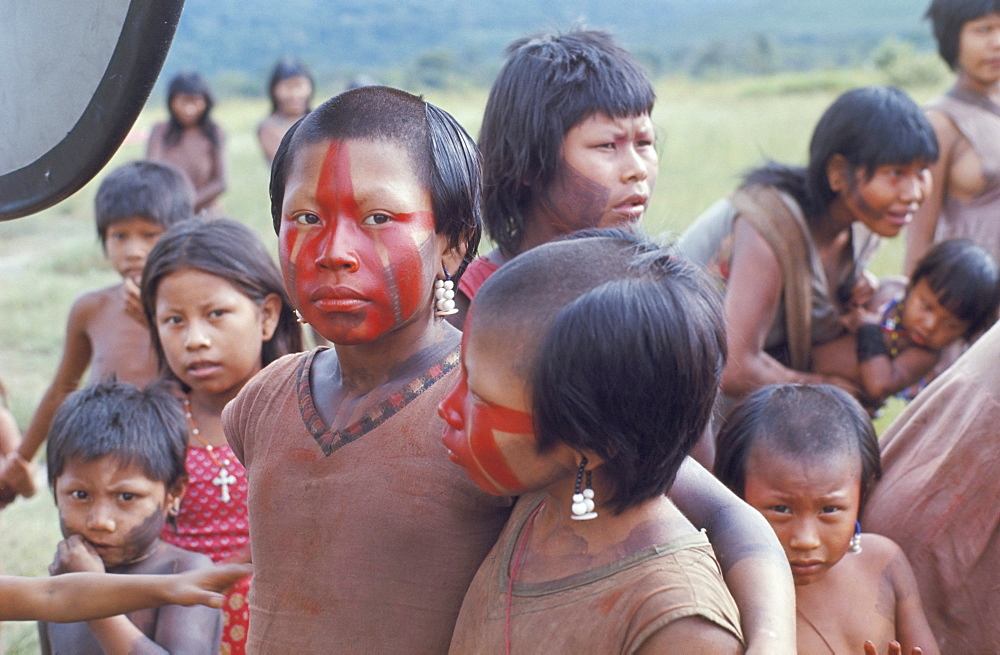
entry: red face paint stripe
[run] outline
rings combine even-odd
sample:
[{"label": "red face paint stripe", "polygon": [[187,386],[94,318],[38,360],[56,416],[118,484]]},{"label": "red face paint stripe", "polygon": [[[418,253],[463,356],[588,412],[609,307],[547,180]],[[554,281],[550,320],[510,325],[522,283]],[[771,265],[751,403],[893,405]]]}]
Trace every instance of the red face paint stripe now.
[{"label": "red face paint stripe", "polygon": [[473,418],[473,425],[492,427],[474,430],[470,437],[471,441],[470,455],[476,460],[479,470],[486,472],[501,486],[510,490],[522,490],[524,486],[511,469],[497,443],[495,433],[529,434],[533,432],[532,417],[526,413],[502,407],[489,406],[476,402],[473,411],[478,415]]}]

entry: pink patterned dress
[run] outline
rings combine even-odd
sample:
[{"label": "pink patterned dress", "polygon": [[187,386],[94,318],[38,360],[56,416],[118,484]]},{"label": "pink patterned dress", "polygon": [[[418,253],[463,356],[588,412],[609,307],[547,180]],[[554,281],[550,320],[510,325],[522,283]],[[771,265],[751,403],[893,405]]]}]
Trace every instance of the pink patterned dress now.
[{"label": "pink patterned dress", "polygon": [[[214,446],[212,453],[206,448],[189,446],[186,458],[186,466],[189,476],[189,484],[174,524],[165,524],[161,537],[167,542],[182,548],[207,555],[216,562],[246,557],[249,553],[249,536],[247,512],[247,483],[245,470],[228,445]],[[234,587],[227,596],[223,607],[224,619],[221,653],[225,655],[245,653],[249,619],[249,609],[247,598],[250,582],[248,577]],[[225,476],[220,469],[220,463],[225,465]]]}]

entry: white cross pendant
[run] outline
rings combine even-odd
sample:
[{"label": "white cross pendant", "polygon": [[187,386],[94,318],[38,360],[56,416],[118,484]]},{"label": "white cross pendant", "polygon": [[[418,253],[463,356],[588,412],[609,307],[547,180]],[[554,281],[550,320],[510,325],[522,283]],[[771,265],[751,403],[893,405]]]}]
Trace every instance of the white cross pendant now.
[{"label": "white cross pendant", "polygon": [[219,474],[217,477],[212,480],[213,485],[219,486],[221,492],[220,497],[223,502],[229,502],[231,498],[229,491],[230,485],[234,485],[237,481],[235,476],[231,475],[225,467],[220,467]]}]

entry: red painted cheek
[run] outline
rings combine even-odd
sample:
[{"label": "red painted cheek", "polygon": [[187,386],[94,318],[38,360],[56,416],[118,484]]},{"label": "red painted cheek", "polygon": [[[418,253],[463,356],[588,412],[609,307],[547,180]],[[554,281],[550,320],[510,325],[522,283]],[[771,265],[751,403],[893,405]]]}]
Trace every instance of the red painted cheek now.
[{"label": "red painted cheek", "polygon": [[408,214],[402,214],[397,217],[399,229],[385,230],[376,233],[380,258],[383,263],[383,291],[392,308],[393,318],[396,323],[404,321],[415,314],[421,307],[429,306],[429,271],[434,269],[433,215],[429,212],[416,212]]},{"label": "red painted cheek", "polygon": [[533,423],[530,414],[508,408],[475,403],[470,409],[470,419],[467,424],[471,427],[468,437],[470,458],[468,468],[475,468],[497,488],[512,491],[523,491],[525,487],[511,467],[497,438],[503,435],[533,435]]}]

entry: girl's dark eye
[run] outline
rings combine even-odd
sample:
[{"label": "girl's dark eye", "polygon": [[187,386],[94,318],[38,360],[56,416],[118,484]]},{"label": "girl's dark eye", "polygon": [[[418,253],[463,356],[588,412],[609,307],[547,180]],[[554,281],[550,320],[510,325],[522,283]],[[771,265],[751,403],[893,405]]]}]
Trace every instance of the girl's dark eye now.
[{"label": "girl's dark eye", "polygon": [[381,225],[389,222],[393,219],[391,217],[385,214],[371,214],[373,215],[366,216],[362,222],[362,224],[367,225]]},{"label": "girl's dark eye", "polygon": [[295,217],[296,222],[300,224],[311,225],[319,224],[320,220],[317,215],[310,213],[305,213],[299,215]]}]

